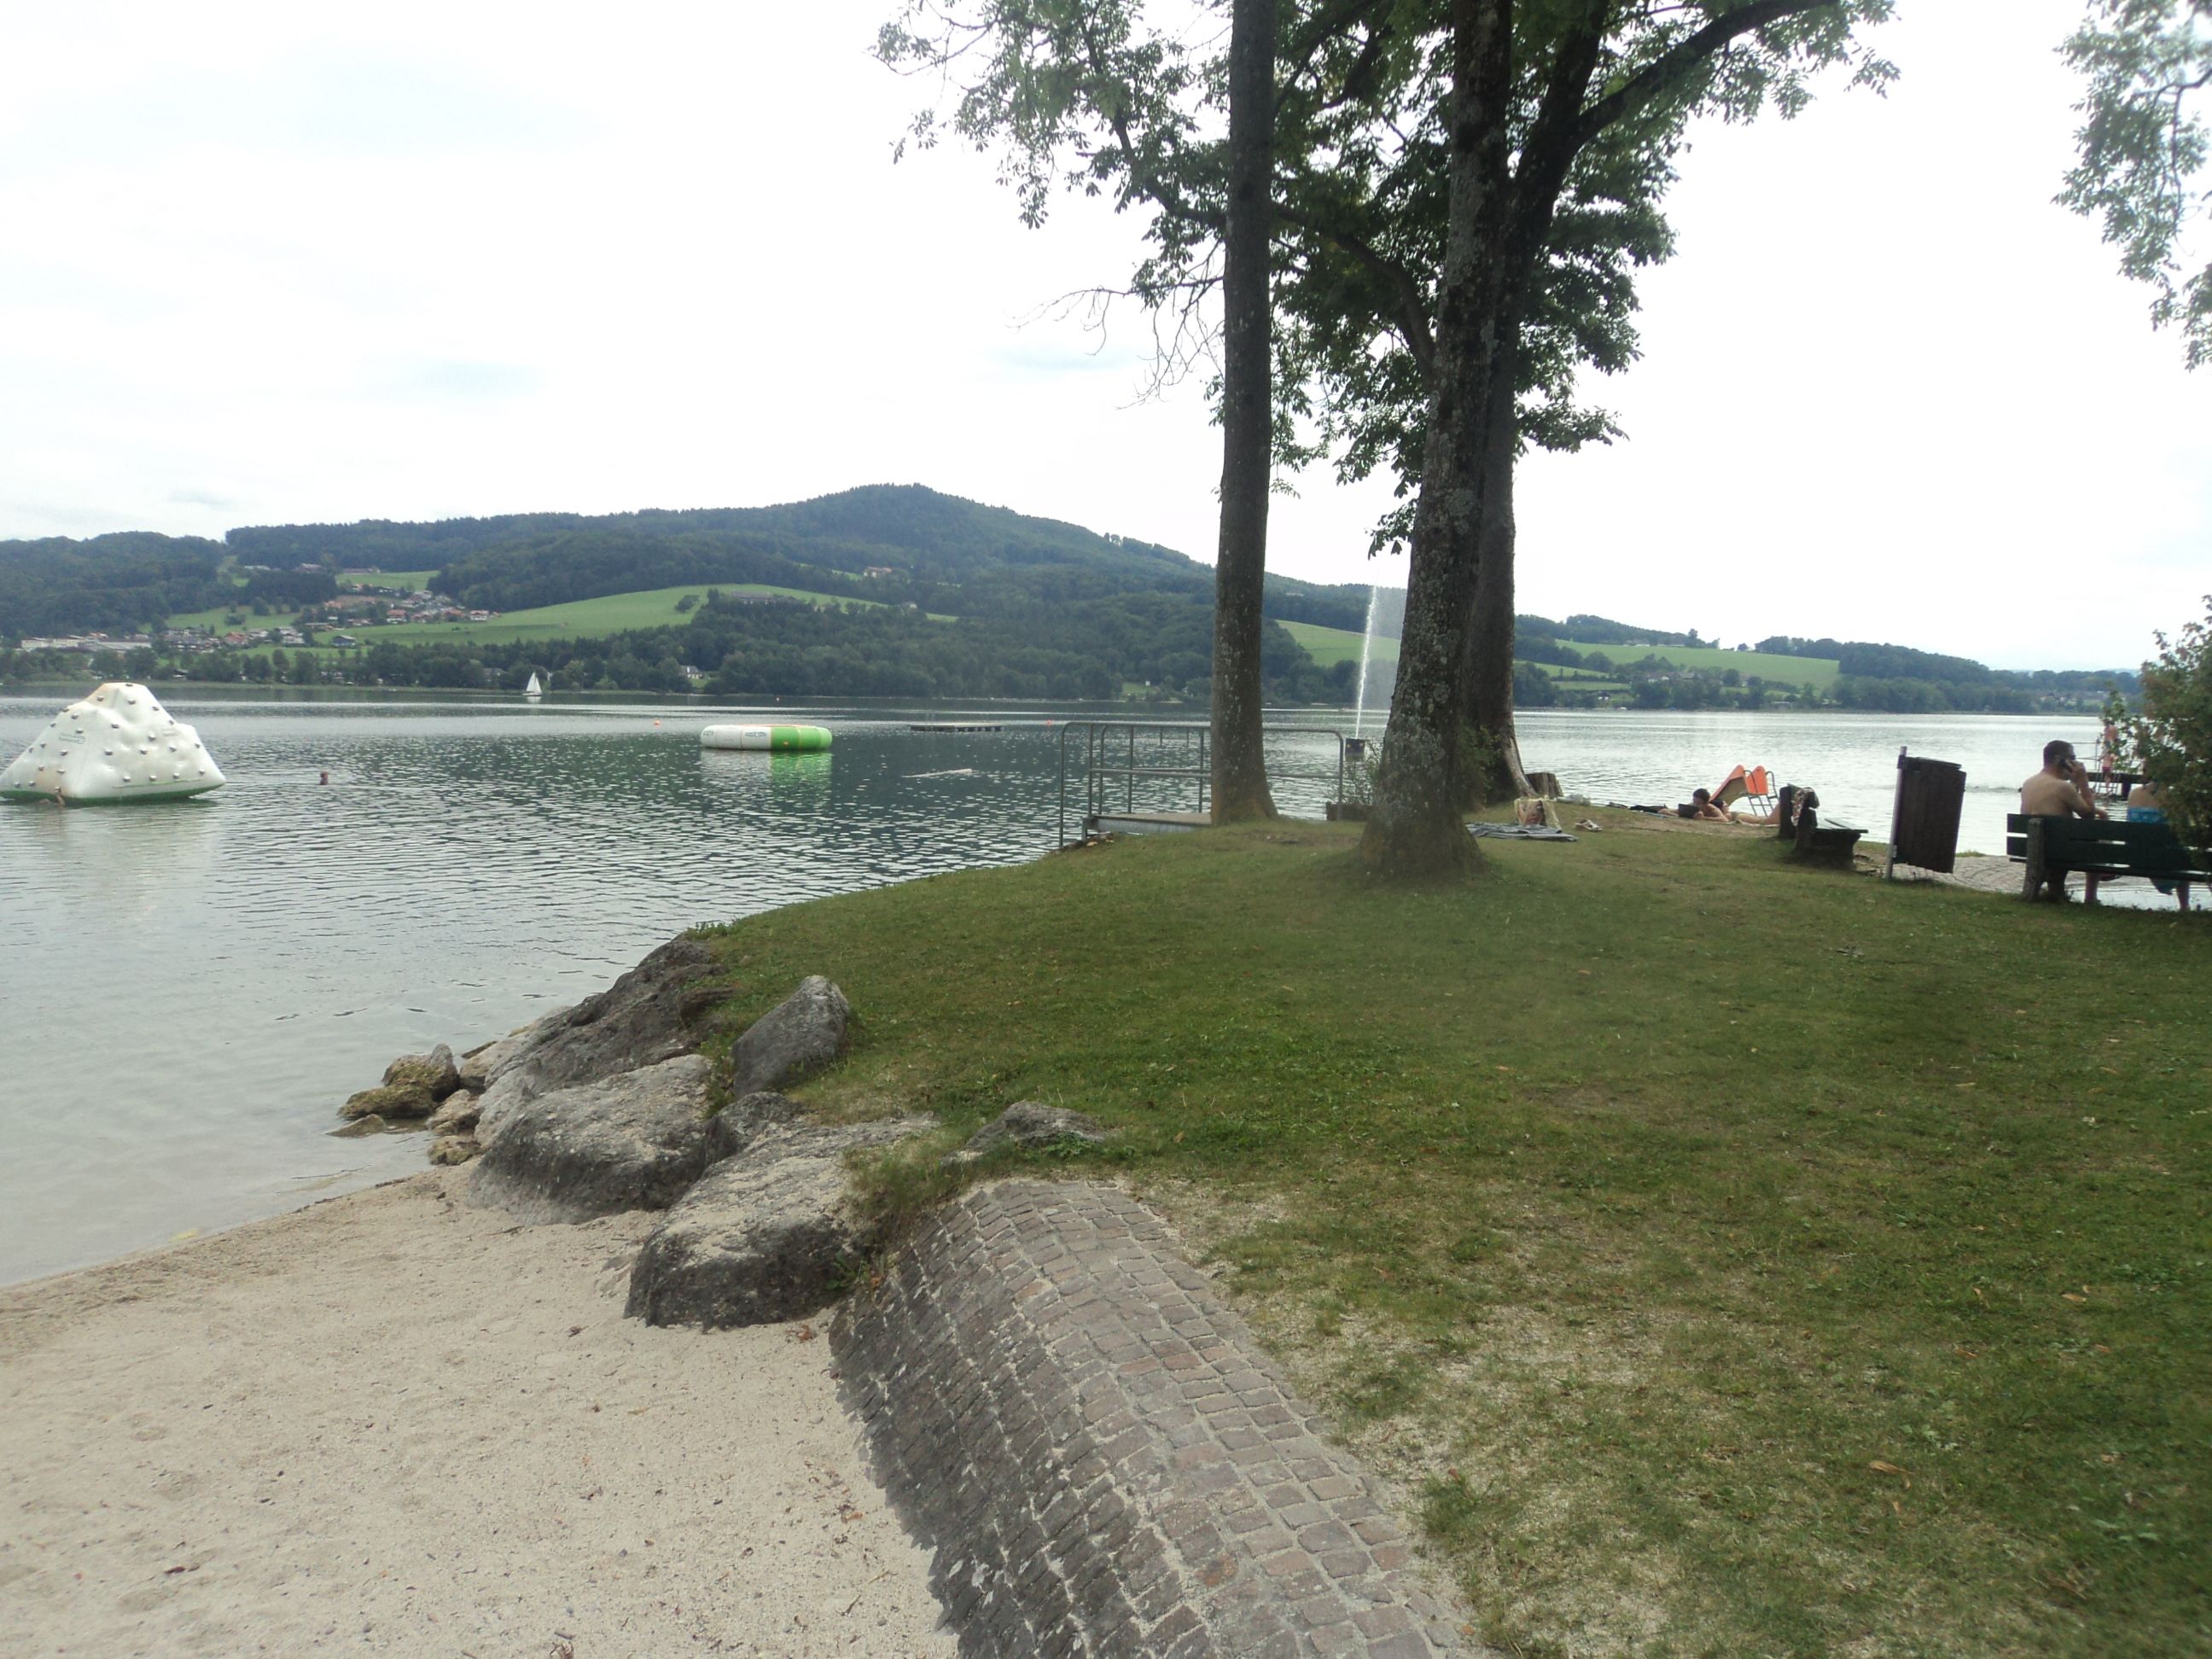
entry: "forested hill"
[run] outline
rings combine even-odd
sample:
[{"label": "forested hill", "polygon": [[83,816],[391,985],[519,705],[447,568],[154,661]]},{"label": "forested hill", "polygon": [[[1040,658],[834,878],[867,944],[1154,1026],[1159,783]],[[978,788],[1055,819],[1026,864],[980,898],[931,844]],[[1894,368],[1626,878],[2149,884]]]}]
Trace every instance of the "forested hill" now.
[{"label": "forested hill", "polygon": [[[916,485],[873,485],[784,506],[607,514],[537,514],[412,523],[391,521],[240,527],[218,542],[139,533],[83,541],[0,542],[0,636],[148,626],[170,613],[203,609],[232,597],[220,584],[362,568],[437,571],[436,586],[468,607],[504,611],[690,583],[763,584],[965,616],[1003,615],[1035,605],[1148,592],[1210,598],[1212,568],[1165,547],[967,501]],[[1354,629],[1363,626],[1368,590],[1268,578],[1268,612],[1284,619]]]},{"label": "forested hill", "polygon": [[[240,561],[287,568],[307,562],[440,571],[438,587],[470,607],[508,611],[692,582],[763,583],[967,616],[1004,614],[1039,601],[1066,603],[1139,592],[1211,596],[1212,569],[1164,546],[970,501],[918,485],[873,485],[782,506],[603,515],[535,514],[410,524],[371,521],[349,526],[295,526],[232,531],[227,542]],[[1356,628],[1363,621],[1366,592],[1270,578],[1270,611],[1288,619]]]}]

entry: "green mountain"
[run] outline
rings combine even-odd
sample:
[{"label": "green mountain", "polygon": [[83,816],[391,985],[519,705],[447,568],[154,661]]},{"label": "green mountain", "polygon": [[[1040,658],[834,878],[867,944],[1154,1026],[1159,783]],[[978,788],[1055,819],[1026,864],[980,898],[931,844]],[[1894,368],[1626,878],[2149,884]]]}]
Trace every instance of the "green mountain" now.
[{"label": "green mountain", "polygon": [[[143,533],[0,543],[0,646],[30,636],[151,631],[170,618],[237,616],[343,629],[355,612],[321,611],[349,571],[431,571],[430,586],[468,609],[510,614],[655,592],[696,590],[679,621],[614,632],[549,623],[526,640],[493,627],[376,629],[343,663],[310,655],[277,665],[260,652],[144,653],[132,672],[313,681],[335,674],[395,684],[519,685],[534,672],[563,687],[680,690],[702,683],[728,695],[1113,697],[1136,685],[1183,697],[1204,696],[1209,669],[1212,570],[1171,549],[911,486],[875,485],[773,507],[239,527],[219,541]],[[2133,690],[2133,674],[2004,673],[1963,659],[1863,642],[1778,638],[1759,641],[1768,658],[1729,653],[1684,635],[1579,614],[1516,619],[1516,696],[1529,705],[1626,694],[1680,707],[1756,705],[1769,694],[1887,709],[2023,709],[2096,700],[2107,682]],[[1340,702],[1351,695],[1358,647],[1316,631],[1364,632],[1372,590],[1268,577],[1262,659],[1270,698]],[[1377,633],[1396,638],[1403,594],[1383,589]],[[24,653],[0,651],[0,677],[45,672]],[[1775,666],[1774,655],[1822,660],[1803,673]],[[769,590],[815,597],[815,604],[776,602]]]}]

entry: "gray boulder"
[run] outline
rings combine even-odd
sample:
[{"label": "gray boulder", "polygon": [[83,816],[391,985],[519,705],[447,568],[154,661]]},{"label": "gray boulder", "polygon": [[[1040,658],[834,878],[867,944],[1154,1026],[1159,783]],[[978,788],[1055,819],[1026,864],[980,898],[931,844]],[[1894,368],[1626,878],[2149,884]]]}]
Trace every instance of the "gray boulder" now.
[{"label": "gray boulder", "polygon": [[448,1046],[441,1043],[427,1054],[406,1055],[395,1060],[386,1068],[382,1081],[386,1087],[420,1086],[428,1090],[434,1100],[443,1100],[461,1085],[453,1054]]},{"label": "gray boulder", "polygon": [[783,1002],[760,1018],[740,1036],[732,1050],[729,1085],[733,1097],[781,1088],[829,1065],[843,1053],[852,1010],[841,990],[823,976],[811,975]]},{"label": "gray boulder", "polygon": [[781,1094],[763,1091],[747,1095],[732,1103],[711,1120],[708,1133],[708,1157],[710,1165],[747,1150],[766,1130],[801,1119],[806,1110],[799,1103]]},{"label": "gray boulder", "polygon": [[426,1126],[434,1134],[446,1135],[473,1132],[479,1120],[481,1107],[481,1095],[465,1090],[450,1094],[431,1115]]},{"label": "gray boulder", "polygon": [[1068,1109],[1050,1107],[1034,1101],[1016,1102],[974,1135],[962,1149],[962,1156],[975,1158],[1007,1146],[1027,1148],[1048,1146],[1071,1139],[1091,1145],[1103,1144],[1112,1132],[1091,1116]]},{"label": "gray boulder", "polygon": [[327,1133],[332,1138],[360,1138],[384,1133],[388,1127],[385,1119],[372,1113],[354,1119],[341,1127]]},{"label": "gray boulder", "polygon": [[548,1016],[469,1057],[486,1082],[478,1131],[481,1139],[495,1139],[515,1109],[550,1091],[608,1079],[696,1050],[705,1016],[722,998],[718,963],[704,944],[681,935],[655,950],[607,990]]},{"label": "gray boulder", "polygon": [[708,1063],[698,1055],[682,1055],[599,1081],[551,1091],[516,1107],[495,1139],[477,1138],[484,1151],[471,1178],[471,1201],[502,1206],[528,1223],[574,1222],[627,1210],[665,1208],[683,1194],[709,1162]]},{"label": "gray boulder", "polygon": [[341,1117],[360,1119],[374,1115],[387,1121],[427,1119],[436,1108],[436,1100],[429,1089],[417,1082],[381,1086],[356,1092],[339,1108]]},{"label": "gray boulder", "polygon": [[519,1028],[502,1038],[483,1043],[463,1054],[457,1062],[457,1073],[462,1088],[481,1093],[510,1060],[521,1054],[538,1032],[545,1019],[565,1017],[571,1011],[565,1009]]},{"label": "gray boulder", "polygon": [[655,1325],[691,1325],[718,1329],[805,1317],[831,1303],[878,1241],[850,1206],[843,1156],[854,1148],[886,1146],[935,1127],[927,1116],[854,1125],[783,1124],[764,1130],[746,1151],[714,1164],[647,1238],[634,1265],[626,1313]]},{"label": "gray boulder", "polygon": [[456,1165],[469,1162],[479,1156],[482,1148],[475,1138],[465,1134],[447,1134],[440,1137],[431,1144],[428,1154],[430,1163],[435,1165]]}]

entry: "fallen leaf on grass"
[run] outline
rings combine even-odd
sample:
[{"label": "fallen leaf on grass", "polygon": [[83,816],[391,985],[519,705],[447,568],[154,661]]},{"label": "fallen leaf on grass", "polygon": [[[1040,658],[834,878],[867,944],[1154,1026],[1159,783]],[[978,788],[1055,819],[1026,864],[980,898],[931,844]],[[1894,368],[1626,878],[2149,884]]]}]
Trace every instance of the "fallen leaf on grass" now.
[{"label": "fallen leaf on grass", "polygon": [[2070,1292],[2062,1293],[2062,1299],[2078,1304],[2085,1303],[2087,1298],[2081,1295]]},{"label": "fallen leaf on grass", "polygon": [[1873,1471],[1901,1478],[1908,1490],[1911,1484],[1911,1478],[1907,1471],[1899,1467],[1883,1460],[1874,1460],[1867,1466]]}]

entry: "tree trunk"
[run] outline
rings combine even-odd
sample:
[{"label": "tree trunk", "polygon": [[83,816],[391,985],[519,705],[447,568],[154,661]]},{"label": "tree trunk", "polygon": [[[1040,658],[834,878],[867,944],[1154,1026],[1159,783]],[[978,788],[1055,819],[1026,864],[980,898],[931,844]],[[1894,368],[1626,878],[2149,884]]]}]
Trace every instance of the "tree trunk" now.
[{"label": "tree trunk", "polygon": [[1515,329],[1508,138],[1511,68],[1511,0],[1455,0],[1447,243],[1438,294],[1435,360],[1419,496],[1417,502],[1400,667],[1362,858],[1370,870],[1389,879],[1413,879],[1463,868],[1480,860],[1459,818],[1460,669],[1473,599],[1489,477],[1489,430],[1503,374],[1510,399]]},{"label": "tree trunk", "polygon": [[1212,818],[1217,823],[1275,816],[1264,764],[1262,661],[1264,581],[1273,437],[1270,283],[1276,0],[1235,0],[1230,51],[1230,181],[1224,242],[1223,459],[1211,696]]},{"label": "tree trunk", "polygon": [[1482,757],[1480,773],[1462,780],[1471,805],[1512,799],[1532,793],[1519,754],[1513,714],[1514,578],[1516,528],[1514,509],[1514,475],[1518,447],[1516,375],[1510,371],[1501,375],[1495,388],[1485,459],[1486,480],[1476,587],[1462,664],[1461,715],[1476,738],[1474,747]]}]

